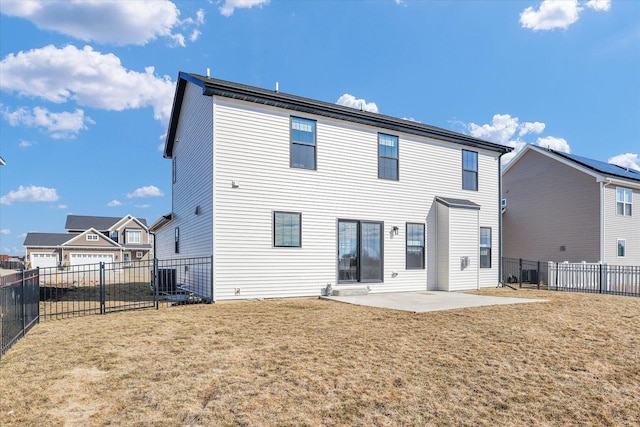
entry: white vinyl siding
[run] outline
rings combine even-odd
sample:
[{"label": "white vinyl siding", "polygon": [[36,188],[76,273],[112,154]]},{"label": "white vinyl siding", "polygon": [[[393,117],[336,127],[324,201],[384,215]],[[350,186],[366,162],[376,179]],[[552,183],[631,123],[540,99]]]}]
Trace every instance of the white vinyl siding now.
[{"label": "white vinyl siding", "polygon": [[[633,212],[630,216],[617,214],[618,208],[617,201],[618,197],[615,185],[605,186],[604,195],[604,217],[605,221],[604,234],[604,261],[611,264],[634,266],[640,265],[640,216]],[[624,240],[624,257],[618,256],[618,240]],[[634,189],[631,195],[631,200],[640,200],[640,190]]]},{"label": "white vinyl siding", "polygon": [[[172,187],[172,210],[173,220],[157,232],[156,255],[159,259],[175,258],[174,228],[180,227],[180,257],[188,257],[211,256],[213,248],[213,187],[213,105],[211,97],[202,95],[202,89],[187,82],[175,139],[174,156],[179,159],[180,164],[176,166],[176,179]],[[231,181],[238,178],[233,177],[224,185],[231,190]],[[200,214],[195,214],[196,206],[200,206]]]},{"label": "white vinyl siding", "polygon": [[[460,184],[461,158],[460,145],[399,133],[398,138],[403,152],[401,181],[378,180],[378,134],[382,129],[319,116],[315,117],[317,137],[317,170],[313,173],[290,167],[290,111],[242,101],[216,97],[214,101],[214,209],[216,221],[214,232],[214,251],[216,299],[317,295],[330,283],[336,288],[338,264],[336,255],[338,218],[383,222],[384,272],[383,282],[370,284],[372,292],[402,291],[436,289],[435,268],[427,262],[427,270],[406,270],[405,223],[428,221],[425,234],[427,258],[435,246],[435,222],[431,212],[435,196],[469,199],[482,207],[480,214],[482,223],[497,230],[499,215],[498,175],[498,154],[478,150],[479,192],[462,191]],[[301,213],[304,220],[303,247],[294,251],[273,250],[273,225],[272,214],[275,210]],[[481,273],[481,286],[495,286],[499,280],[495,259],[492,268]],[[478,252],[478,225],[476,212],[474,251]],[[185,164],[183,149],[184,139],[180,139],[177,153]],[[181,224],[181,241],[185,244],[192,238],[185,235]],[[470,288],[459,279],[456,283],[457,288]],[[399,235],[389,232],[395,225],[400,229]],[[178,212],[177,202],[174,198],[174,212]]]}]

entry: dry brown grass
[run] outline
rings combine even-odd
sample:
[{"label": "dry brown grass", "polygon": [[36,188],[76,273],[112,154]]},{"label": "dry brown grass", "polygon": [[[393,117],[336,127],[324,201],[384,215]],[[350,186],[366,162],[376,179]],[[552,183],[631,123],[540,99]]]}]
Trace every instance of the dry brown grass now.
[{"label": "dry brown grass", "polygon": [[337,425],[550,425],[640,425],[640,298],[523,290],[495,289],[479,293],[547,299],[547,303],[486,307],[418,314],[348,305],[319,299],[273,300],[176,307],[46,322],[37,326],[0,360],[0,425]]}]

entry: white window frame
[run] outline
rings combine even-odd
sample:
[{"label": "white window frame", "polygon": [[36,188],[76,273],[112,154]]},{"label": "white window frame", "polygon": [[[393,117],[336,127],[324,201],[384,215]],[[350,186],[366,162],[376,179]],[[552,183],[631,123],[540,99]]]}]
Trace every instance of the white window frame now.
[{"label": "white window frame", "polygon": [[[617,239],[616,244],[616,250],[617,258],[626,258],[626,239]],[[620,249],[622,246],[622,250],[623,254],[621,256],[620,253]],[[622,243],[622,245],[619,244]]]},{"label": "white window frame", "polygon": [[[622,187],[616,187],[616,214],[619,216],[632,216],[633,195],[633,191],[630,189]],[[618,208],[621,204],[622,208],[622,213],[620,213]],[[626,195],[629,194],[628,202]],[[627,205],[629,209],[627,214]]]},{"label": "white window frame", "polygon": [[87,234],[86,236],[86,240],[89,241],[97,241],[99,240],[99,236],[96,234]]},{"label": "white window frame", "polygon": [[141,251],[136,251],[136,258],[141,259],[143,256],[143,252]]},{"label": "white window frame", "polygon": [[[142,230],[136,229],[132,229],[130,230],[125,230],[125,236],[126,234],[125,240],[125,244],[142,244]],[[134,235],[138,235],[139,237],[138,241],[134,241],[136,240],[130,238]]]}]

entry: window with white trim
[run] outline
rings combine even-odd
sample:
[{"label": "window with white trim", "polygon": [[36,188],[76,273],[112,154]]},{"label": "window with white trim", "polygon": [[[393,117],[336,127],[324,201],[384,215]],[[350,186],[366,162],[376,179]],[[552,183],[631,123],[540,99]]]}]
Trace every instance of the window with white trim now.
[{"label": "window with white trim", "polygon": [[316,121],[297,117],[291,117],[290,150],[290,167],[297,168],[316,169]]},{"label": "window with white trim", "polygon": [[126,230],[126,234],[125,241],[126,244],[141,244],[142,242],[142,234],[141,230]]},{"label": "window with white trim", "polygon": [[624,239],[617,239],[617,257],[620,258],[624,258],[626,255],[626,240]]},{"label": "window with white trim", "polygon": [[136,258],[140,259],[141,258],[143,257],[143,252],[141,251],[136,251]]},{"label": "window with white trim", "polygon": [[618,215],[627,216],[632,216],[632,190],[624,188],[616,187],[616,211]]},{"label": "window with white trim", "polygon": [[480,227],[480,268],[491,268],[491,258],[492,244],[491,227]]},{"label": "window with white trim", "polygon": [[97,241],[99,240],[99,236],[96,234],[87,234],[86,236],[86,240],[89,241]]},{"label": "window with white trim", "polygon": [[180,249],[179,244],[179,239],[180,235],[179,231],[179,227],[176,227],[174,231],[175,245],[174,247],[175,251],[176,254],[180,252],[179,249]]}]

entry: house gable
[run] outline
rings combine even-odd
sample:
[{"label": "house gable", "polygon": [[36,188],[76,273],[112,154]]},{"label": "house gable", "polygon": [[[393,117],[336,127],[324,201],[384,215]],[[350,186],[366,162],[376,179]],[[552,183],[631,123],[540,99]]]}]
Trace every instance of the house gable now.
[{"label": "house gable", "polygon": [[61,245],[64,247],[96,247],[94,248],[103,247],[114,247],[119,248],[120,245],[112,240],[101,232],[94,228],[91,228],[78,235]]}]

